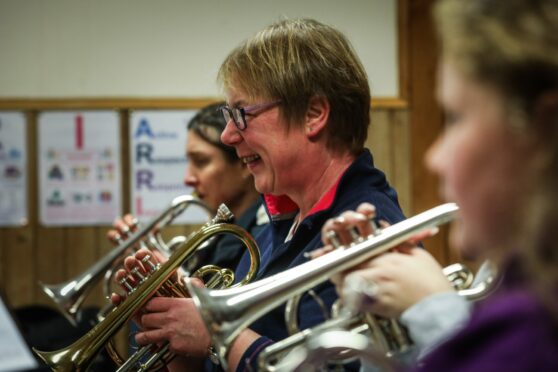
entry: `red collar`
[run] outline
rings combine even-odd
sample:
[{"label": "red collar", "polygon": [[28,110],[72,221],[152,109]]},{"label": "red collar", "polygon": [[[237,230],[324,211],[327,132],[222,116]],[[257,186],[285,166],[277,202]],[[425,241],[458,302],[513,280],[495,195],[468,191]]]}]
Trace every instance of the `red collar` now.
[{"label": "red collar", "polygon": [[[268,210],[273,220],[279,220],[292,217],[299,209],[295,202],[285,195],[281,195],[277,196],[269,194],[265,194],[264,199]],[[312,208],[306,217],[313,214],[326,209],[332,205],[342,176],[341,175],[336,182],[320,199]]]}]

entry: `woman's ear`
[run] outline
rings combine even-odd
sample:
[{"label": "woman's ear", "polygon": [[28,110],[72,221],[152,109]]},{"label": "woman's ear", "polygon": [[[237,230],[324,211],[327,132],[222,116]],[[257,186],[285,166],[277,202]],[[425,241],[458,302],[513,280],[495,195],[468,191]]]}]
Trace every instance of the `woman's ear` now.
[{"label": "woman's ear", "polygon": [[330,110],[330,106],[328,101],[325,97],[321,96],[313,96],[310,100],[306,114],[305,123],[305,132],[308,138],[314,138],[318,136],[322,131],[325,127],[328,121]]}]

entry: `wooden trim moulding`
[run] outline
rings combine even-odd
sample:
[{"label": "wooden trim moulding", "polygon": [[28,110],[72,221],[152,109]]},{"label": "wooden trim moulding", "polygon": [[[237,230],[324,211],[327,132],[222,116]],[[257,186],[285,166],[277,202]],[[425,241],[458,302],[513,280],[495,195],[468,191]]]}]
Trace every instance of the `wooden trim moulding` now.
[{"label": "wooden trim moulding", "polygon": [[[73,98],[25,99],[21,98],[5,99],[0,99],[0,110],[76,110],[99,109],[115,109],[115,110],[128,109],[199,109],[219,100],[216,98],[107,98]],[[387,98],[380,97],[372,99],[372,107],[375,109],[401,109],[408,107],[407,101],[397,98]]]}]

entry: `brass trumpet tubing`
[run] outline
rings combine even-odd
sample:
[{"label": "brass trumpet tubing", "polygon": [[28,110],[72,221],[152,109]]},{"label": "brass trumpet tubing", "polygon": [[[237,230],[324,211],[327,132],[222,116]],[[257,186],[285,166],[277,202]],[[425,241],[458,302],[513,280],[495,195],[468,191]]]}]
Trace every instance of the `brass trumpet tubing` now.
[{"label": "brass trumpet tubing", "polygon": [[107,271],[118,265],[114,264],[120,262],[127,252],[132,250],[136,245],[144,243],[144,239],[149,236],[156,240],[161,238],[155,238],[159,233],[161,229],[173,220],[185,210],[189,205],[197,205],[201,207],[209,213],[209,209],[197,198],[190,195],[182,195],[173,199],[171,203],[164,213],[153,219],[145,226],[135,231],[124,241],[116,247],[111,250],[103,257],[78,276],[61,284],[53,285],[46,284],[39,282],[40,286],[43,290],[53,301],[61,312],[72,324],[76,324],[75,315],[86,297],[95,284],[104,276]]},{"label": "brass trumpet tubing", "polygon": [[187,283],[189,292],[197,305],[211,335],[214,346],[223,368],[227,368],[227,350],[238,334],[256,319],[295,295],[306,291],[334,275],[375,257],[406,241],[417,233],[452,220],[458,212],[458,207],[453,203],[446,203],[384,229],[381,233],[344,249],[338,249],[318,258],[260,281],[238,288],[215,291],[195,287]]},{"label": "brass trumpet tubing", "polygon": [[[193,275],[201,279],[208,273],[214,273],[213,277],[206,284],[206,288],[221,288],[228,287],[234,282],[234,273],[229,268],[223,268],[213,265],[206,265],[196,271]],[[253,279],[257,273],[260,261],[258,248],[248,233],[242,233],[243,229],[238,229],[239,234],[237,235],[244,243],[248,248],[252,264],[248,273],[245,278],[234,286],[240,286],[245,284]],[[169,345],[167,341],[160,351],[153,354],[147,362],[141,365],[138,371],[143,371],[148,370],[160,359],[165,359],[164,365],[173,358],[174,354],[168,352]],[[118,372],[133,371],[136,364],[143,355],[149,352],[152,345],[146,345],[139,350],[140,356],[137,351],[134,355],[123,363],[118,370]],[[211,236],[199,245],[197,249],[203,249],[207,242],[213,240],[214,236]],[[174,295],[174,297],[186,297],[187,293],[180,286],[180,293]],[[122,359],[116,355],[120,361]]]},{"label": "brass trumpet tubing", "polygon": [[132,317],[157,291],[161,285],[169,279],[185,260],[189,258],[204,241],[209,236],[228,232],[237,236],[251,249],[250,254],[258,260],[251,268],[249,275],[254,276],[259,266],[259,255],[256,244],[249,235],[240,227],[224,223],[218,223],[211,225],[206,225],[191,236],[186,244],[176,250],[171,259],[165,263],[142,283],[141,290],[137,290],[132,293],[114,310],[109,313],[102,322],[93,327],[86,335],[64,349],[48,352],[44,352],[33,349],[40,358],[55,371],[78,371],[85,370],[93,358],[123,325],[129,321]]}]

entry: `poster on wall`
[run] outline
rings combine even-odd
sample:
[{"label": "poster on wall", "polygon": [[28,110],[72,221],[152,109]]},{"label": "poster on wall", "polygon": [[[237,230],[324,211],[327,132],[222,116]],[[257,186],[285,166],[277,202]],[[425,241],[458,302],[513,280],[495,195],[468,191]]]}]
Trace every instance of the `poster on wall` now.
[{"label": "poster on wall", "polygon": [[117,216],[122,215],[121,200],[121,174],[119,118],[116,111],[74,111],[54,112],[41,112],[38,121],[39,192],[40,222],[46,226],[111,224]]},{"label": "poster on wall", "polygon": [[27,214],[27,164],[26,155],[27,151],[26,140],[26,122],[24,114],[20,112],[5,111],[0,113],[0,226],[18,226],[27,224],[28,219]]},{"label": "poster on wall", "polygon": [[[177,110],[175,111],[135,111],[131,113],[130,122],[131,205],[132,213],[141,221],[145,222],[157,217],[167,209],[173,199],[178,196],[192,193],[192,188],[184,185],[184,178],[187,162],[185,154],[185,147],[187,135],[187,123],[195,114],[196,110]],[[202,223],[208,220],[208,214],[196,206],[187,209],[172,222],[176,224],[195,224]]]}]

